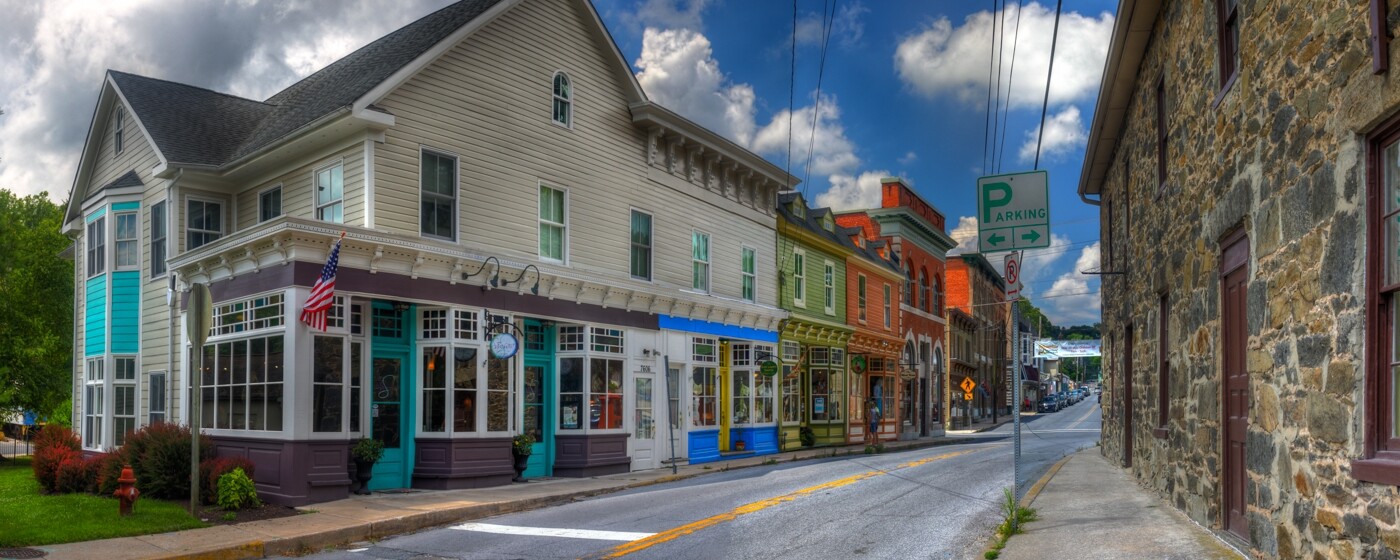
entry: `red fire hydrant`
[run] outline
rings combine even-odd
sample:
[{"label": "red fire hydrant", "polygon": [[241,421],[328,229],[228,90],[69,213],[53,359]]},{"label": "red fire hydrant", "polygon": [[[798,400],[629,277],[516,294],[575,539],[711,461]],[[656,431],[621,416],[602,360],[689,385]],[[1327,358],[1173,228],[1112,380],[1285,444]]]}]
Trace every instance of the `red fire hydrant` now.
[{"label": "red fire hydrant", "polygon": [[134,487],[136,480],[132,467],[129,465],[125,465],[122,470],[118,482],[119,488],[114,492],[114,496],[119,499],[119,512],[121,516],[129,516],[132,512],[132,507],[134,503],[138,498],[140,494],[139,490]]}]

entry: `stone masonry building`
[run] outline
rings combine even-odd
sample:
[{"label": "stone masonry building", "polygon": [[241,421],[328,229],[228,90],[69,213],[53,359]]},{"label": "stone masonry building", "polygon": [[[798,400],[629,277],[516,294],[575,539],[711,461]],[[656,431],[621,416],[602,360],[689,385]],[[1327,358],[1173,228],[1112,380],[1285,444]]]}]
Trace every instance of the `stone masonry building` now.
[{"label": "stone masonry building", "polygon": [[1400,14],[1380,0],[1207,1],[1121,0],[1078,189],[1082,199],[1101,208],[1106,390],[1102,452],[1186,514],[1260,558],[1395,558],[1400,552],[1397,485],[1400,479],[1400,331],[1397,207],[1400,201],[1400,86],[1394,82],[1390,41]]}]

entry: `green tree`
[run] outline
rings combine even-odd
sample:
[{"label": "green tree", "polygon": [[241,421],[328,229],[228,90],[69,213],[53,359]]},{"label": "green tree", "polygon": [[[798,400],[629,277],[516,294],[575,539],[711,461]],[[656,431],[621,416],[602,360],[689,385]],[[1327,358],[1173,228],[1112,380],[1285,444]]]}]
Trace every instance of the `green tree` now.
[{"label": "green tree", "polygon": [[71,264],[59,254],[73,242],[61,232],[64,206],[49,202],[46,193],[22,197],[0,188],[0,414],[27,410],[46,414],[59,408],[71,395],[71,372],[74,277]]}]

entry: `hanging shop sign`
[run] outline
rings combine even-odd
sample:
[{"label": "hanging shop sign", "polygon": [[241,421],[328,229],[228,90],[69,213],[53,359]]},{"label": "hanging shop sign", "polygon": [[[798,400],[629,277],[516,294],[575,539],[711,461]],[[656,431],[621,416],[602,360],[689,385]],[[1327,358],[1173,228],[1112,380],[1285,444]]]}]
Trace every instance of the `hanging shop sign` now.
[{"label": "hanging shop sign", "polygon": [[851,366],[852,372],[858,375],[865,373],[867,366],[866,357],[862,355],[854,355],[851,359]]},{"label": "hanging shop sign", "polygon": [[902,380],[907,381],[913,380],[917,375],[917,374],[914,370],[906,368],[901,371],[899,375]]},{"label": "hanging shop sign", "polygon": [[517,352],[519,348],[519,343],[517,338],[511,333],[499,333],[491,338],[490,345],[490,349],[493,356],[498,359],[508,359],[514,356]]},{"label": "hanging shop sign", "polygon": [[779,372],[779,364],[773,360],[765,360],[759,366],[759,372],[766,377],[773,377]]}]

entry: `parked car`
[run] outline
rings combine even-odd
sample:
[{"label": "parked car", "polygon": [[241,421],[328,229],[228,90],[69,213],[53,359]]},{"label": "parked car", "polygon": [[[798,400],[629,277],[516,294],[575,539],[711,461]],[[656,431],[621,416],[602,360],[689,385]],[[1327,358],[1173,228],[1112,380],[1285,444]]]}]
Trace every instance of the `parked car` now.
[{"label": "parked car", "polygon": [[1059,399],[1053,395],[1047,395],[1040,400],[1037,409],[1040,412],[1056,412],[1060,410],[1060,406]]}]

